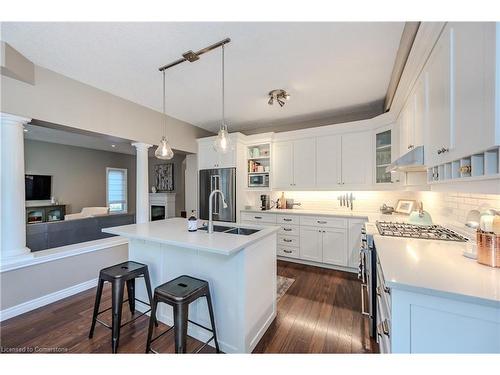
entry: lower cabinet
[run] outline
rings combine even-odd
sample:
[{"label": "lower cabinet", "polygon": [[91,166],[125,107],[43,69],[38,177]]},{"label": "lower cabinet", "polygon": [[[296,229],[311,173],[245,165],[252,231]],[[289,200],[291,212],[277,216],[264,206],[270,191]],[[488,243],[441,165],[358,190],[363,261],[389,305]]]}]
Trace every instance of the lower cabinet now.
[{"label": "lower cabinet", "polygon": [[314,227],[301,227],[300,232],[301,241],[300,250],[300,258],[306,260],[336,265],[345,266],[347,265],[347,254],[346,250],[347,240],[347,233],[345,229],[326,228],[318,229]]},{"label": "lower cabinet", "polygon": [[361,239],[361,231],[366,219],[348,219],[344,217],[299,215],[266,213],[255,213],[242,211],[242,224],[272,225],[280,224],[280,230],[277,237],[277,256],[337,266],[350,269],[357,269],[359,260],[359,250]]},{"label": "lower cabinet", "polygon": [[322,229],[322,247],[323,257],[322,261],[325,263],[337,265],[348,266],[347,261],[347,254],[346,250],[347,244],[347,234],[346,230],[342,229],[332,229]]},{"label": "lower cabinet", "polygon": [[318,262],[322,262],[322,230],[312,227],[301,227],[300,230],[301,245],[300,248],[300,258],[306,260]]}]

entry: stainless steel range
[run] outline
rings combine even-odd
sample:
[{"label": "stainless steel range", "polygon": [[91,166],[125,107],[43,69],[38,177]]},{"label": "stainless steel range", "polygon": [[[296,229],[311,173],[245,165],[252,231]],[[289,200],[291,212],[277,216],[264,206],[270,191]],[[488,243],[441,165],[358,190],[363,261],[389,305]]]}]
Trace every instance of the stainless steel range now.
[{"label": "stainless steel range", "polygon": [[376,224],[379,234],[383,236],[398,237],[435,240],[439,240],[463,242],[469,241],[468,239],[451,230],[438,225],[424,226],[405,223],[397,223],[393,222],[377,221]]}]

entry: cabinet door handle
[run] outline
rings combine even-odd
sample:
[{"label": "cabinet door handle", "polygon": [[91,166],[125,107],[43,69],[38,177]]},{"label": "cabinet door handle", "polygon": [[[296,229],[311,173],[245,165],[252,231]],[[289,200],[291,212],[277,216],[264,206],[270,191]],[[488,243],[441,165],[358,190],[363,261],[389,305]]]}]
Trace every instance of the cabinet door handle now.
[{"label": "cabinet door handle", "polygon": [[292,221],[292,219],[288,218],[283,218],[283,221],[287,221],[288,222]]},{"label": "cabinet door handle", "polygon": [[283,230],[289,232],[293,230],[290,228],[283,228]]},{"label": "cabinet door handle", "polygon": [[255,219],[262,219],[262,217],[258,216],[254,216]]},{"label": "cabinet door handle", "polygon": [[289,243],[293,241],[290,239],[285,239],[287,238],[283,239],[283,241]]},{"label": "cabinet door handle", "polygon": [[285,253],[291,254],[293,252],[289,250],[283,250],[284,254]]},{"label": "cabinet door handle", "polygon": [[318,219],[317,223],[320,224],[327,224],[327,222],[325,221],[319,221]]}]

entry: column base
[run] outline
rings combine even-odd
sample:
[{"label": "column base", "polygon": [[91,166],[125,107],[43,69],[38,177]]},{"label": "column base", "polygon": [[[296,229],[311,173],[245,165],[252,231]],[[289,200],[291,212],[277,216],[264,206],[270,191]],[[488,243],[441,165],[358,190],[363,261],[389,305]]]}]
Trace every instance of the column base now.
[{"label": "column base", "polygon": [[0,263],[3,265],[9,264],[33,258],[33,254],[29,248],[25,247],[22,248],[8,251],[4,252],[1,254]]}]

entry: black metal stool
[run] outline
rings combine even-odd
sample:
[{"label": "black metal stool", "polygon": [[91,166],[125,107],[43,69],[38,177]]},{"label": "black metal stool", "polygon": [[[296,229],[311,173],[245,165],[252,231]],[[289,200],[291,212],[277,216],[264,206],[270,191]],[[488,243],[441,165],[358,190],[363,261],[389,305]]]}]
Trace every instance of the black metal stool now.
[{"label": "black metal stool", "polygon": [[[212,304],[208,282],[187,275],[183,275],[155,288],[150,319],[146,349],[146,353],[152,352],[158,353],[151,348],[151,343],[170,331],[174,328],[175,338],[175,353],[186,353],[187,331],[188,321],[212,333],[212,337],[197,349],[194,353],[199,353],[210,341],[214,340],[216,352],[220,353],[219,345],[217,340],[215,322]],[[174,325],[166,331],[152,339],[153,329],[153,324],[156,318],[157,302],[165,303],[173,307],[174,317]],[[201,297],[206,297],[211,323],[211,329],[188,319],[189,304]]]},{"label": "black metal stool", "polygon": [[[112,352],[116,354],[119,344],[120,328],[134,321],[151,310],[151,308],[123,324],[121,324],[122,304],[128,301],[131,313],[135,315],[135,302],[136,300],[146,305],[151,307],[152,297],[152,293],[150,279],[147,265],[132,261],[128,261],[100,270],[95,302],[91,326],[89,334],[89,338],[93,337],[96,322],[100,323],[106,327],[112,330]],[[105,281],[112,283],[112,307],[101,311],[99,309],[103,286]],[[144,277],[146,287],[149,299],[149,303],[140,300],[135,297],[135,278]],[[110,326],[98,318],[99,315],[111,309],[112,311],[112,325]],[[128,296],[127,300],[123,301],[125,284]],[[155,318],[154,323],[158,325]]]}]

